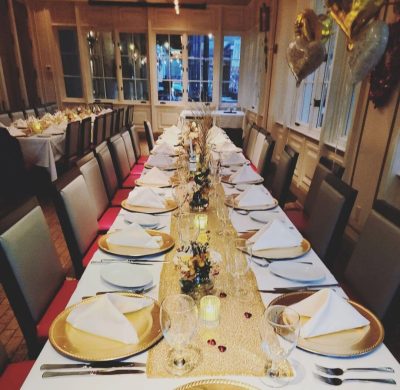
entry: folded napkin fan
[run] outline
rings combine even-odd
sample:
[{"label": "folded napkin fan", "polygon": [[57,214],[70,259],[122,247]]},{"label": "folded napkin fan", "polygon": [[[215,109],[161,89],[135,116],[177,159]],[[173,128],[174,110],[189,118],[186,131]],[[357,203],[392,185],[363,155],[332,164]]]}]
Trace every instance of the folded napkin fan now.
[{"label": "folded napkin fan", "polygon": [[274,204],[274,200],[273,198],[265,187],[258,185],[251,185],[242,193],[236,198],[239,207],[249,207],[266,206]]},{"label": "folded napkin fan", "polygon": [[218,133],[213,137],[212,138],[211,142],[215,145],[220,145],[225,143],[228,139],[225,133]]},{"label": "folded napkin fan", "polygon": [[332,290],[328,289],[324,289],[295,304],[290,306],[301,315],[310,318],[301,328],[300,335],[304,338],[308,338],[361,327],[368,325],[369,321],[364,317],[351,305],[344,299],[338,295]]},{"label": "folded napkin fan", "polygon": [[145,187],[137,187],[132,191],[131,191],[127,199],[127,203],[132,206],[148,207],[161,208],[165,208],[165,203],[163,199],[151,188]]},{"label": "folded napkin fan", "polygon": [[127,344],[134,344],[139,342],[138,336],[134,327],[124,315],[124,313],[128,313],[140,310],[152,304],[152,300],[148,298],[140,298],[130,297],[114,294],[104,294],[99,298],[87,304],[81,305],[71,311],[67,318],[67,322],[77,329],[99,336],[105,337],[114,340]]},{"label": "folded napkin fan", "polygon": [[169,133],[171,133],[179,135],[181,134],[181,129],[175,125],[173,125],[164,129],[164,132]]},{"label": "folded napkin fan", "polygon": [[142,175],[140,179],[142,183],[151,185],[163,185],[167,186],[170,185],[170,181],[168,176],[157,168],[158,167],[153,167],[147,174],[143,175]]},{"label": "folded napkin fan", "polygon": [[136,223],[132,223],[128,228],[118,231],[114,232],[107,237],[107,243],[112,246],[112,245],[116,245],[132,247],[149,248],[154,248],[156,249],[161,247],[163,242],[161,236],[152,236],[145,231],[141,226]]},{"label": "folded napkin fan", "polygon": [[223,153],[222,156],[222,164],[225,165],[243,164],[247,161],[246,160],[242,153],[228,152],[230,153]]},{"label": "folded napkin fan", "polygon": [[27,135],[22,131],[21,130],[11,126],[7,128],[11,136],[16,137],[23,137]]},{"label": "folded napkin fan", "polygon": [[289,230],[280,220],[274,219],[257,232],[257,233],[247,240],[248,244],[253,244],[252,247],[253,251],[277,248],[286,248],[295,247],[300,245],[302,241],[302,236],[297,232]]},{"label": "folded napkin fan", "polygon": [[245,164],[242,168],[230,176],[230,181],[233,183],[242,183],[256,181],[262,179],[262,177],[249,166]]},{"label": "folded napkin fan", "polygon": [[157,154],[153,155],[150,155],[148,161],[146,162],[150,165],[158,167],[170,167],[174,164],[175,160],[175,159],[169,156],[161,154]]},{"label": "folded napkin fan", "polygon": [[175,148],[167,143],[162,143],[160,144],[155,146],[152,152],[155,155],[159,154],[162,155],[171,155],[175,154]]}]

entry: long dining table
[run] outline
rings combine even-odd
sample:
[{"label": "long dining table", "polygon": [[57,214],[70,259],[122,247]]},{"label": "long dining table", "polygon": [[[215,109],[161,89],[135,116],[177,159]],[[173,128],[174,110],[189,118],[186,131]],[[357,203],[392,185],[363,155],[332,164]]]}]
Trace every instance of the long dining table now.
[{"label": "long dining table", "polygon": [[[91,375],[42,378],[41,365],[51,363],[63,364],[77,362],[56,351],[48,340],[24,384],[23,389],[135,389],[171,390],[194,381],[219,378],[238,381],[253,386],[257,389],[266,388],[257,375],[238,375],[242,372],[241,367],[246,358],[244,349],[241,357],[230,369],[231,375],[218,374],[218,364],[226,355],[220,354],[215,362],[212,375],[205,372],[194,375],[190,373],[183,377],[149,375],[149,350],[126,359],[127,362],[138,362],[147,363],[147,373],[142,374],[99,376]],[[389,366],[395,369],[394,374],[378,373],[353,373],[351,377],[394,378],[400,387],[400,365],[385,345],[381,344],[369,353],[349,358],[336,358],[312,353],[296,348],[290,355],[296,371],[295,378],[287,387],[297,389],[320,389],[327,386],[314,377],[316,364],[328,367],[366,367]],[[104,264],[98,263],[102,259],[118,259],[119,257],[97,250],[82,276],[68,306],[81,302],[84,297],[93,296],[100,291],[112,291],[117,289],[102,279],[101,274]],[[166,287],[163,283],[164,267],[169,267],[176,250],[175,248],[168,253],[154,257],[153,259],[166,260],[170,263],[152,263],[152,265],[132,265],[132,267],[144,267],[151,272],[155,286],[147,295],[159,301],[169,292],[174,293],[179,289],[179,280]],[[300,283],[279,277],[270,272],[267,265],[252,261],[249,272],[256,282],[259,289],[298,286]],[[292,260],[311,263],[320,267],[325,273],[324,284],[335,284],[336,279],[312,249],[299,259]],[[170,212],[159,215],[162,232],[170,233],[176,241],[178,232],[176,218]],[[211,231],[212,239],[210,245],[221,252],[222,245],[233,245],[233,235],[219,236]],[[289,229],[296,229],[279,206],[269,211],[271,215],[281,220]],[[215,209],[224,205],[216,201],[205,213],[213,230],[218,220]],[[358,388],[363,387],[371,389],[384,388],[390,385],[375,383],[344,383],[344,388]],[[122,209],[110,231],[121,229],[127,226],[124,216],[128,211]],[[279,295],[271,293],[259,293],[256,289],[256,293],[266,308]],[[248,328],[255,338],[259,337],[258,332],[259,318],[252,318],[252,325]],[[232,193],[232,187],[221,183],[218,190],[228,194]],[[242,216],[234,221],[235,227],[240,231],[240,224],[248,223]],[[339,287],[333,287],[337,294],[346,297],[344,291]],[[222,305],[235,304],[234,298],[225,301],[221,300]],[[224,277],[223,273],[215,278]],[[348,373],[342,378],[349,378]],[[162,339],[159,344],[166,342]],[[153,353],[152,359],[157,358]],[[262,354],[260,339],[259,344]]]}]

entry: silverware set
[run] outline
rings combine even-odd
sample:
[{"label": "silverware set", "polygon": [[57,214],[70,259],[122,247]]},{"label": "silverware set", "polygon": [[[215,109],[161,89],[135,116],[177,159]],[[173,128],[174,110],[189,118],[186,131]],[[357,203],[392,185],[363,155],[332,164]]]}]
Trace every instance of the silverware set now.
[{"label": "silverware set", "polygon": [[262,293],[269,293],[278,294],[294,292],[303,291],[312,291],[324,288],[338,287],[340,285],[337,283],[333,283],[331,284],[325,284],[305,285],[301,286],[285,287],[281,287],[270,289],[259,289],[258,291]]},{"label": "silverware set", "polygon": [[370,382],[386,384],[391,384],[396,385],[396,381],[391,378],[347,378],[343,379],[336,377],[348,372],[375,372],[390,373],[394,373],[394,369],[390,367],[355,367],[343,369],[339,368],[329,368],[321,366],[316,364],[317,370],[331,376],[329,377],[314,373],[314,377],[321,381],[326,383],[330,385],[337,386],[341,385],[346,382]]},{"label": "silverware set", "polygon": [[[56,377],[61,376],[102,375],[116,375],[139,374],[144,374],[146,371],[137,368],[147,367],[145,363],[133,362],[96,362],[94,363],[83,363],[61,364],[45,364],[41,365],[40,370],[45,370],[42,375],[42,378]],[[88,370],[71,370],[69,369],[83,368]],[[59,370],[61,369],[67,369],[70,371],[52,371],[55,370]]]},{"label": "silverware set", "polygon": [[94,264],[99,264],[120,263],[126,263],[134,265],[153,265],[153,263],[168,263],[168,261],[151,259],[143,259],[145,258],[139,259],[141,258],[135,259],[113,259],[109,259],[92,260],[91,263]]}]

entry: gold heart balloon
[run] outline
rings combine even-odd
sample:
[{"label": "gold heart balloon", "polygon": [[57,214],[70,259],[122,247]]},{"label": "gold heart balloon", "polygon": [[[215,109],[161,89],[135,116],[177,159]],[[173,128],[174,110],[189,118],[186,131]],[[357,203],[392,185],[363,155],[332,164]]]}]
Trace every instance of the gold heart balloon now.
[{"label": "gold heart balloon", "polygon": [[291,70],[295,77],[297,82],[296,85],[298,87],[303,79],[316,70],[321,64],[324,61],[326,53],[324,44],[320,41],[315,41],[309,42],[303,38],[296,37],[295,41],[290,43],[287,52],[287,61]]},{"label": "gold heart balloon", "polygon": [[341,28],[349,39],[353,39],[363,28],[379,11],[385,0],[326,0],[327,6],[329,7],[331,15]]},{"label": "gold heart balloon", "polygon": [[313,10],[309,9],[305,9],[305,10],[297,15],[295,23],[295,38],[301,38],[309,42],[321,39],[321,24],[316,14]]}]

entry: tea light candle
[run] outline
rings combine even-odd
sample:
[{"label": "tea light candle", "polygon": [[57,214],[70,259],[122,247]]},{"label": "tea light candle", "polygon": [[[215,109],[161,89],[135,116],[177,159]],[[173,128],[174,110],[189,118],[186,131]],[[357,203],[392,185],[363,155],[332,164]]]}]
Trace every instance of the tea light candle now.
[{"label": "tea light candle", "polygon": [[220,300],[217,296],[208,295],[201,298],[200,303],[200,317],[206,327],[213,327],[218,326],[219,322],[220,312]]},{"label": "tea light candle", "polygon": [[194,222],[196,227],[201,231],[206,230],[207,228],[208,218],[207,214],[200,214],[195,216],[195,220]]}]

